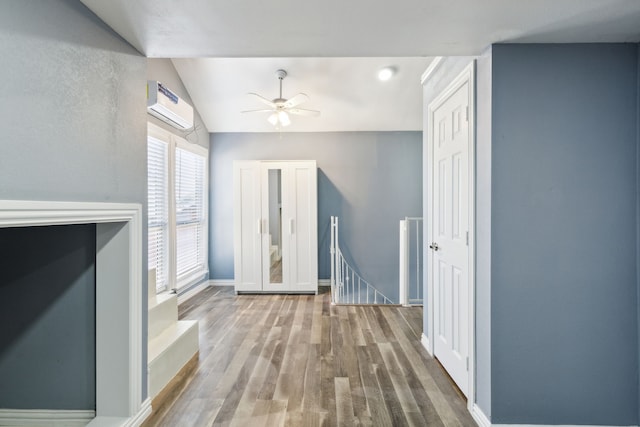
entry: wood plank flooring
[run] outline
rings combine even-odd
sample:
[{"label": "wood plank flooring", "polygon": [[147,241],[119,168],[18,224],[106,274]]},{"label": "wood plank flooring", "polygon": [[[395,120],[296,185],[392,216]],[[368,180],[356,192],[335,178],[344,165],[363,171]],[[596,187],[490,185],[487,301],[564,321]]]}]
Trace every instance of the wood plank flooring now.
[{"label": "wood plank flooring", "polygon": [[223,426],[402,426],[475,426],[463,398],[439,365],[421,346],[422,309],[384,306],[331,306],[328,291],[317,295],[235,295],[232,287],[209,287],[180,306],[180,319],[199,319],[200,337],[199,363],[180,385],[169,392],[162,405],[156,409],[144,426],[196,427]]}]

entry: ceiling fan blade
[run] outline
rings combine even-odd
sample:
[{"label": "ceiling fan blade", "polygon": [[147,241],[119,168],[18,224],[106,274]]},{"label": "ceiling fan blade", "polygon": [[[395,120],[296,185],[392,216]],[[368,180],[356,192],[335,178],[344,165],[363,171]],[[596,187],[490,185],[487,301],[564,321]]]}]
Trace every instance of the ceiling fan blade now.
[{"label": "ceiling fan blade", "polygon": [[300,104],[308,100],[309,100],[309,96],[303,93],[299,93],[286,101],[284,104],[285,109],[286,108],[290,108]]},{"label": "ceiling fan blade", "polygon": [[263,113],[267,112],[271,113],[275,111],[276,110],[270,109],[259,109],[255,110],[249,110],[241,111],[241,113]]},{"label": "ceiling fan blade", "polygon": [[276,108],[276,104],[270,100],[261,96],[261,95],[254,93],[249,93],[247,94],[252,95],[258,98],[258,100],[267,105],[273,108]]},{"label": "ceiling fan blade", "polygon": [[293,108],[287,109],[287,111],[292,114],[297,115],[315,117],[320,116],[320,111],[305,109]]}]

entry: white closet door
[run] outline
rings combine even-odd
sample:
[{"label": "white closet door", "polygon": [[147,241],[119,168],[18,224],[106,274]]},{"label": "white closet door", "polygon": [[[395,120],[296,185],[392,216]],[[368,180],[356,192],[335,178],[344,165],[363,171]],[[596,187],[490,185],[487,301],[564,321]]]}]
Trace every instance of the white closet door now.
[{"label": "white closet door", "polygon": [[234,165],[234,232],[235,239],[234,252],[235,291],[262,291],[262,286],[261,255],[262,257],[261,242],[261,175],[260,163],[255,161],[236,161]]},{"label": "white closet door", "polygon": [[315,161],[290,162],[288,167],[287,180],[288,187],[287,192],[289,197],[286,214],[286,230],[289,241],[289,259],[290,289],[297,291],[317,291],[317,178]]},{"label": "white closet door", "polygon": [[315,161],[235,161],[234,166],[234,237],[234,253],[235,287],[237,292],[317,292],[317,178]]}]

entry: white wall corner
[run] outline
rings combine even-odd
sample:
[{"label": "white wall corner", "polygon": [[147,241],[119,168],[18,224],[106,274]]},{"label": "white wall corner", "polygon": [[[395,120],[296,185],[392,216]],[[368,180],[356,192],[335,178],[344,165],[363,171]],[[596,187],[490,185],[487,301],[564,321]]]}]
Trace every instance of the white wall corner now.
[{"label": "white wall corner", "polygon": [[478,407],[477,404],[473,404],[473,406],[470,412],[474,420],[475,420],[479,427],[491,427],[492,425],[490,421],[486,415],[484,413],[481,408]]},{"label": "white wall corner", "polygon": [[152,412],[151,399],[147,397],[141,404],[140,408],[137,413],[128,420],[122,427],[138,427],[150,416]]},{"label": "white wall corner", "polygon": [[429,355],[433,357],[433,355],[430,350],[430,342],[428,337],[423,333],[422,332],[421,339],[421,343],[422,345]]},{"label": "white wall corner", "polygon": [[438,68],[442,62],[444,58],[445,57],[439,56],[434,58],[425,71],[422,75],[421,78],[421,84],[423,85],[428,81]]}]

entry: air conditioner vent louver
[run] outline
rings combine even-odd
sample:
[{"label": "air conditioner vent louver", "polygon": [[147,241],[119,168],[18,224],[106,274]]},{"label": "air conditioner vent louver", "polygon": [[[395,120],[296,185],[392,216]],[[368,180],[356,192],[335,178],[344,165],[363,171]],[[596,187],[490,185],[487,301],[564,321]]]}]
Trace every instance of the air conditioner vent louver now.
[{"label": "air conditioner vent louver", "polygon": [[147,112],[152,115],[179,129],[184,130],[192,128],[194,120],[193,107],[180,98],[174,93],[161,83],[157,81],[148,81],[147,86]]}]

